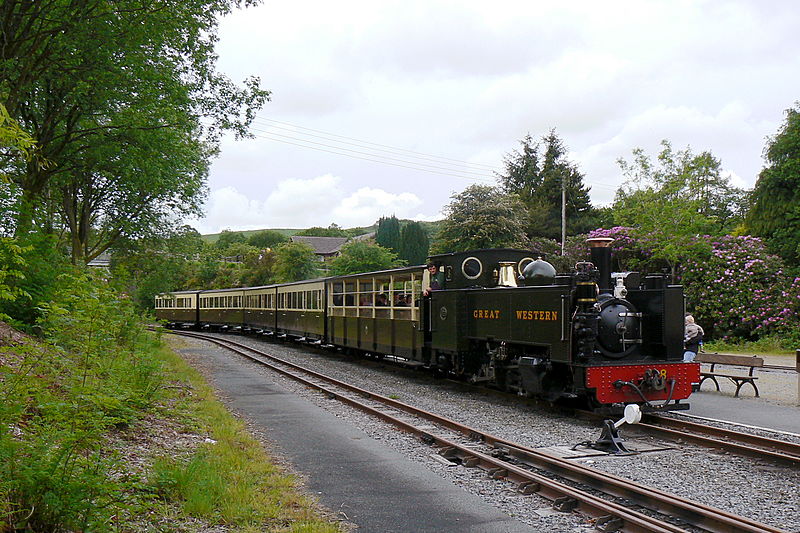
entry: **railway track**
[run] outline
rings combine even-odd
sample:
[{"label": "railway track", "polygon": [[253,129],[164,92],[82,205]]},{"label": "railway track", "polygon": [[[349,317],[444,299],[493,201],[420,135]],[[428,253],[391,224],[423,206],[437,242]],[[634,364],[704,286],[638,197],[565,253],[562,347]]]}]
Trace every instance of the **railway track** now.
[{"label": "railway track", "polygon": [[771,461],[796,467],[800,467],[800,444],[713,426],[676,418],[657,415],[646,415],[638,426],[647,431],[665,438],[690,442],[732,453]]},{"label": "railway track", "polygon": [[588,467],[540,450],[526,447],[395,400],[328,377],[235,341],[196,333],[174,332],[180,335],[201,339],[221,346],[340,401],[416,435],[424,442],[437,447],[443,458],[469,467],[482,468],[491,477],[516,483],[517,490],[524,494],[536,493],[552,501],[555,509],[567,512],[575,510],[594,519],[596,528],[601,531],[648,532],[679,532],[687,529],[715,532],[778,532],[782,530],[740,516]]}]

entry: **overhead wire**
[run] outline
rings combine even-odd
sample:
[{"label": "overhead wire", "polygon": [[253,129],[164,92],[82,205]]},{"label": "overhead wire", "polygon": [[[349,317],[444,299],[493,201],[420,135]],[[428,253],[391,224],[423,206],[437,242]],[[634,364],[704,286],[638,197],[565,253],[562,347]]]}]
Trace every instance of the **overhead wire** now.
[{"label": "overhead wire", "polygon": [[[255,137],[313,150],[396,167],[480,182],[497,182],[498,168],[490,165],[451,158],[397,147],[333,133],[264,117],[258,116],[252,123],[268,128],[267,130],[251,126],[251,132]],[[584,183],[593,187],[615,191],[615,187],[585,179]],[[275,129],[295,134],[293,135],[271,131]],[[320,142],[311,139],[319,139],[329,142]],[[351,146],[360,150],[345,147]],[[395,157],[386,154],[400,156]]]},{"label": "overhead wire", "polygon": [[[451,158],[428,153],[411,150],[373,142],[297,125],[282,121],[260,117],[256,117],[255,122],[269,123],[270,127],[293,131],[299,134],[327,139],[344,144],[362,147],[371,146],[376,150],[397,153],[413,154],[420,159],[425,159],[437,162],[450,162],[485,170],[494,171],[498,170],[496,166]],[[305,133],[305,131],[313,132],[315,133]]]},{"label": "overhead wire", "polygon": [[259,132],[259,136],[280,142],[346,156],[396,166],[437,173],[479,181],[489,180],[493,181],[497,179],[487,175],[488,173],[442,166],[411,160],[403,159],[346,148],[274,132],[266,131],[251,127],[251,130]]}]

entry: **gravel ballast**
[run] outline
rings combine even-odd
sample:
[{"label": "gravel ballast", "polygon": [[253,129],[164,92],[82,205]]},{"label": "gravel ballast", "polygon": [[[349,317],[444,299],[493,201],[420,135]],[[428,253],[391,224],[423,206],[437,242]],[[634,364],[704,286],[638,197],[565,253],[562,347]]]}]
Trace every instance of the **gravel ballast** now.
[{"label": "gravel ballast", "polygon": [[[422,372],[414,372],[391,365],[372,362],[365,364],[337,353],[289,343],[272,343],[249,337],[224,336],[333,377],[436,413],[518,443],[533,447],[571,446],[581,442],[598,439],[599,431],[597,424],[563,416],[505,395],[467,389],[459,384],[444,380],[436,380]],[[629,456],[607,456],[578,459],[592,467],[789,531],[800,531],[800,471],[755,460],[711,451],[705,448],[679,443],[663,443],[623,426],[623,433],[632,441],[655,445],[665,444],[670,449]],[[470,492],[479,495],[510,516],[530,525],[555,531],[594,531],[592,526],[575,515],[553,512],[549,503],[537,496],[521,496],[511,483],[490,481],[482,471],[447,464],[435,455],[435,450],[413,437],[285,378],[277,377],[267,370],[253,365],[253,372],[269,373],[270,378],[362,430],[373,439],[382,442]],[[187,340],[188,346],[201,341]],[[231,352],[218,347],[232,358]]]}]

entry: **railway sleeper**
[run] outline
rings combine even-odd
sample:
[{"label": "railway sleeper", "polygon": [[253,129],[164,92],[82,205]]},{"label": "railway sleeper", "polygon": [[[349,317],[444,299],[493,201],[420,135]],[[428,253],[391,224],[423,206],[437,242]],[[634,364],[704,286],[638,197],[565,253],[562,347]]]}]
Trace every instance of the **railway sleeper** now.
[{"label": "railway sleeper", "polygon": [[607,515],[598,518],[595,522],[595,527],[598,531],[607,532],[613,532],[621,530],[624,525],[624,521],[619,517],[612,515]]},{"label": "railway sleeper", "polygon": [[577,508],[579,504],[578,500],[572,497],[568,496],[565,496],[557,498],[553,501],[553,508],[558,511],[563,512],[572,512]]},{"label": "railway sleeper", "polygon": [[537,482],[533,481],[525,481],[520,483],[519,483],[516,490],[520,493],[524,495],[529,495],[537,492],[541,489],[541,485]]},{"label": "railway sleeper", "polygon": [[477,467],[479,463],[480,462],[478,458],[473,456],[467,456],[462,460],[462,464],[464,467],[471,468]]},{"label": "railway sleeper", "polygon": [[487,475],[491,478],[496,480],[506,478],[508,475],[508,470],[504,468],[500,467],[490,468],[487,471]]}]

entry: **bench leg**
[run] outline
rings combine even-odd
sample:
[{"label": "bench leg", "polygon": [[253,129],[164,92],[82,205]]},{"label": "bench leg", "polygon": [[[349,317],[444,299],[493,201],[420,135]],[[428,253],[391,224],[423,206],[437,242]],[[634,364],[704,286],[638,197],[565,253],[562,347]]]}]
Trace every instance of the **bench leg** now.
[{"label": "bench leg", "polygon": [[754,380],[745,379],[741,379],[737,380],[731,379],[731,380],[736,386],[735,398],[738,397],[740,390],[743,385],[748,383],[751,384],[754,389],[755,393],[755,397],[759,397],[759,392],[755,383]]},{"label": "bench leg", "polygon": [[714,376],[703,376],[698,386],[699,391],[702,386],[703,382],[707,380],[711,380],[715,385],[718,392],[720,391],[720,387],[719,384]]}]

